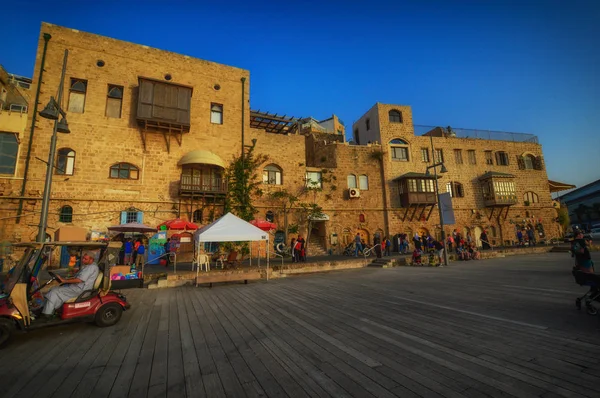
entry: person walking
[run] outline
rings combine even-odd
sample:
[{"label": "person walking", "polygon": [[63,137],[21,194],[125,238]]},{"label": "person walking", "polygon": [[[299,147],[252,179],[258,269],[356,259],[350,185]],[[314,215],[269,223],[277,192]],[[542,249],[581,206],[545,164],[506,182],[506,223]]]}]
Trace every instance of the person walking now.
[{"label": "person walking", "polygon": [[528,227],[527,232],[527,236],[529,241],[529,245],[530,247],[534,247],[536,243],[535,239],[535,235],[534,231],[532,227]]},{"label": "person walking", "polygon": [[127,238],[124,245],[124,265],[129,265],[129,267],[132,263],[133,245],[131,241],[131,238]]},{"label": "person walking", "polygon": [[382,255],[385,256],[386,256],[386,245],[387,237],[384,237],[381,242]]},{"label": "person walking", "polygon": [[491,247],[489,243],[487,234],[485,230],[481,233],[480,238],[481,242],[482,240],[482,250],[485,250],[490,248]]},{"label": "person walking", "polygon": [[389,238],[387,237],[384,238],[385,244],[385,255],[387,256],[391,256],[391,242]]},{"label": "person walking", "polygon": [[354,240],[355,244],[355,257],[358,257],[359,250],[361,253],[363,249],[361,241],[360,233],[357,233]]},{"label": "person walking", "polygon": [[524,242],[523,241],[523,234],[521,230],[522,229],[518,229],[516,234],[519,246],[523,246]]},{"label": "person walking", "polygon": [[138,240],[137,255],[135,261],[135,268],[139,270],[141,269],[145,262],[145,247],[144,243],[140,240]]}]

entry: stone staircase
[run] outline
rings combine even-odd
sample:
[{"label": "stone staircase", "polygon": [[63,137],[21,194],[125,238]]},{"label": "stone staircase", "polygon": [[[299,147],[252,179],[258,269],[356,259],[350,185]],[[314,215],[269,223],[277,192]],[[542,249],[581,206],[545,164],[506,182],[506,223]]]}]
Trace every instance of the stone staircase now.
[{"label": "stone staircase", "polygon": [[327,251],[325,249],[321,244],[319,238],[315,236],[311,236],[308,243],[308,250],[307,255],[310,256],[324,256],[328,255]]},{"label": "stone staircase", "polygon": [[399,258],[389,257],[384,257],[380,258],[376,258],[368,265],[369,267],[386,268],[390,268],[394,267],[399,266],[399,261],[398,263]]}]

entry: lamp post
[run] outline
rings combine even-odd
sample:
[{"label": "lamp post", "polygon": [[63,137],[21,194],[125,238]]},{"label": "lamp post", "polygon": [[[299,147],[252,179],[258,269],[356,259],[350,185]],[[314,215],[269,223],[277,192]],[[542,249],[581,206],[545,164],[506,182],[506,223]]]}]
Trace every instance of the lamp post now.
[{"label": "lamp post", "polygon": [[[38,242],[45,242],[48,215],[48,211],[51,191],[53,170],[55,158],[57,136],[57,132],[66,133],[70,133],[66,120],[66,113],[61,109],[61,105],[63,90],[68,54],[68,50],[65,50],[64,54],[62,70],[58,92],[56,101],[52,96],[47,106],[38,114],[44,118],[54,120],[53,131],[50,144],[50,149],[48,158],[46,175],[39,226],[39,230],[37,238]],[[60,122],[57,120],[62,116]]]},{"label": "lamp post", "polygon": [[442,159],[437,163],[435,163],[435,150],[432,136],[430,136],[430,140],[434,164],[426,168],[426,175],[429,175],[429,169],[433,169],[434,173],[434,184],[440,222],[441,234],[441,242],[444,248],[444,265],[447,266],[448,264],[447,250],[446,249],[445,238],[444,223],[440,201],[439,189],[437,171],[437,167],[441,165],[440,173],[446,173],[447,171]]}]

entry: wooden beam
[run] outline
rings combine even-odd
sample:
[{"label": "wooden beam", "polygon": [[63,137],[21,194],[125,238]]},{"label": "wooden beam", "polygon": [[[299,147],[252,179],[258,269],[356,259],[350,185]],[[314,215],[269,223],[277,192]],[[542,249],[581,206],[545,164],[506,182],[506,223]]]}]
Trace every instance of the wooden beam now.
[{"label": "wooden beam", "polygon": [[435,206],[436,205],[431,205],[429,212],[426,218],[427,221],[429,221],[431,215]]},{"label": "wooden beam", "polygon": [[406,209],[402,218],[403,223],[404,222],[408,213],[408,212],[410,208],[410,204]]}]

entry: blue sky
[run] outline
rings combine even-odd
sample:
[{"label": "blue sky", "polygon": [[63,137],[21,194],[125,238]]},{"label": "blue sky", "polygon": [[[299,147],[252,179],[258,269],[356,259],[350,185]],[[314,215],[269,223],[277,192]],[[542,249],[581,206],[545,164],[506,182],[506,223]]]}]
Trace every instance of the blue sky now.
[{"label": "blue sky", "polygon": [[581,186],[600,178],[600,32],[600,1],[511,0],[419,1],[254,1],[112,1],[55,1],[51,8],[48,2],[24,0],[4,7],[3,29],[4,37],[0,42],[0,62],[9,72],[32,76],[40,22],[44,21],[248,69],[251,74],[251,107],[294,116],[311,116],[322,120],[334,113],[343,119],[348,127],[376,102],[412,105],[414,124],[532,133],[538,136],[543,147],[549,178]]}]

